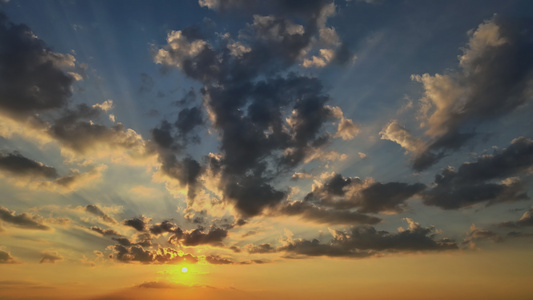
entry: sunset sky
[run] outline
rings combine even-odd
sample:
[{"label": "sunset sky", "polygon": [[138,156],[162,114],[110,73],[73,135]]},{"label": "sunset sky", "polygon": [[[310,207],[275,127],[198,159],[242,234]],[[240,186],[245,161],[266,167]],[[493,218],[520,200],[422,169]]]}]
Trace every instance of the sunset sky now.
[{"label": "sunset sky", "polygon": [[366,299],[531,299],[533,284],[533,1],[313,0],[42,1],[38,0],[0,0],[0,299]]}]

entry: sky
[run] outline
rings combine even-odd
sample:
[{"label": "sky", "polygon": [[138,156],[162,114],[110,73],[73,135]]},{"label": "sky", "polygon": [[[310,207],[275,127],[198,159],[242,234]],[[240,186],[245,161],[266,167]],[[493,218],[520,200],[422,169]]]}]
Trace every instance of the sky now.
[{"label": "sky", "polygon": [[533,184],[533,1],[314,0],[52,1],[24,0],[1,0],[0,9],[0,299],[413,299],[529,299],[533,293]]}]

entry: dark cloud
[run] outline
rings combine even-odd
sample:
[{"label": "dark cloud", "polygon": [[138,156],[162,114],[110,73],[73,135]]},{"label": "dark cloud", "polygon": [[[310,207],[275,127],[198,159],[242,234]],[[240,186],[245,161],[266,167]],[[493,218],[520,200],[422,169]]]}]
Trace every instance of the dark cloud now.
[{"label": "dark cloud", "polygon": [[156,235],[160,235],[164,233],[174,232],[178,228],[176,225],[169,221],[166,220],[162,222],[154,225],[150,227],[149,231],[153,234]]},{"label": "dark cloud", "polygon": [[15,153],[6,154],[0,153],[0,169],[8,172],[13,175],[20,176],[43,177],[41,178],[53,179],[59,177],[56,169],[25,157],[19,153]]},{"label": "dark cloud", "polygon": [[137,230],[138,231],[144,231],[146,227],[147,224],[146,223],[148,220],[142,216],[139,218],[135,218],[124,220],[123,223],[124,225],[129,226]]},{"label": "dark cloud", "polygon": [[195,102],[197,98],[197,93],[194,88],[190,88],[181,99],[176,102],[177,105],[180,106],[187,105]]},{"label": "dark cloud", "polygon": [[376,217],[367,215],[356,211],[351,211],[347,209],[328,209],[314,205],[308,202],[302,201],[293,201],[295,202],[285,204],[280,206],[277,211],[277,214],[295,216],[299,216],[304,219],[317,223],[334,224],[376,224],[382,221],[381,219]]},{"label": "dark cloud", "polygon": [[169,242],[176,244],[180,244],[184,246],[196,246],[208,244],[217,246],[221,246],[223,240],[227,237],[228,231],[224,229],[213,226],[211,226],[207,232],[203,228],[199,228],[189,231],[184,231],[180,228],[176,229],[173,235],[169,238]]},{"label": "dark cloud", "polygon": [[362,213],[399,212],[403,211],[405,206],[405,201],[424,190],[427,187],[422,183],[411,184],[396,182],[385,183],[375,182],[366,182],[356,177],[345,177],[340,174],[334,174],[325,180],[324,184],[313,189],[313,191],[306,195],[304,199],[305,201],[319,204],[320,206],[331,207],[338,209],[346,209],[357,208],[357,212]]},{"label": "dark cloud", "polygon": [[253,254],[262,253],[260,254],[266,253],[270,253],[277,252],[277,249],[274,247],[269,243],[262,243],[264,244],[257,245],[253,245],[251,244],[246,246],[245,248],[248,253]]},{"label": "dark cloud", "polygon": [[126,247],[129,246],[133,245],[129,239],[124,237],[113,237],[112,239],[117,242],[121,245]]},{"label": "dark cloud", "polygon": [[[252,22],[239,32],[237,41],[227,34],[216,43],[210,44],[208,35],[204,34],[201,27],[193,27],[169,33],[167,39],[168,44],[154,52],[154,61],[165,66],[177,66],[188,76],[204,84],[201,90],[204,105],[215,130],[219,134],[221,155],[209,158],[207,168],[222,178],[219,188],[223,191],[223,200],[234,204],[239,213],[246,217],[258,215],[266,208],[275,206],[286,198],[287,191],[276,189],[274,179],[288,172],[326,144],[333,135],[325,131],[326,124],[339,118],[332,108],[326,105],[329,99],[318,79],[285,72],[292,65],[302,61],[302,55],[315,40],[320,28],[324,27],[333,5],[331,1],[274,1],[269,3],[249,2],[240,8],[255,12]],[[164,123],[152,133],[158,144],[165,148],[172,148],[178,139],[172,132],[170,124]],[[190,127],[200,123],[200,115],[192,109],[182,110],[176,125],[183,131],[188,131]],[[204,1],[199,4],[218,10],[233,7],[242,1]],[[161,157],[163,167],[179,161],[171,155]],[[290,21],[295,16],[299,23]]]},{"label": "dark cloud", "polygon": [[160,248],[156,250],[146,250],[141,246],[137,245],[131,246],[115,245],[113,248],[113,257],[117,260],[123,262],[138,262],[146,264],[171,264],[185,261],[189,263],[198,263],[198,258],[190,254],[183,254],[172,248]]},{"label": "dark cloud", "polygon": [[93,226],[89,228],[89,229],[98,233],[104,236],[119,236],[120,234],[116,231],[112,229],[103,229],[99,227],[95,226]]},{"label": "dark cloud", "polygon": [[191,132],[195,127],[203,124],[203,115],[202,110],[198,107],[193,107],[191,108],[185,108],[180,111],[178,115],[178,118],[174,125],[175,125],[181,135],[184,136]]},{"label": "dark cloud", "polygon": [[0,220],[14,225],[18,227],[26,229],[41,230],[50,230],[51,228],[41,223],[42,221],[42,217],[35,215],[31,215],[27,213],[22,213],[17,215],[14,211],[11,211],[6,208],[2,206],[0,209]]},{"label": "dark cloud", "polygon": [[80,118],[60,118],[51,126],[49,132],[51,136],[72,150],[79,153],[84,153],[90,149],[94,149],[99,145],[105,145],[114,148],[129,150],[137,150],[144,151],[144,143],[139,135],[130,129],[125,128],[123,124],[117,123],[110,127],[95,123],[91,120],[84,120]]},{"label": "dark cloud", "polygon": [[151,130],[152,141],[156,143],[159,147],[166,148],[176,148],[174,144],[174,138],[172,135],[172,126],[168,121],[164,120],[163,120],[159,126]]},{"label": "dark cloud", "polygon": [[232,259],[219,256],[220,255],[207,255],[205,258],[206,261],[211,264],[234,264],[234,262]]},{"label": "dark cloud", "polygon": [[28,26],[23,24],[19,25],[11,23],[5,15],[0,12],[0,83],[0,108],[6,111],[13,116],[20,117],[41,111],[60,108],[65,106],[71,94],[71,86],[75,79],[61,69],[62,65],[74,64],[74,58],[69,55],[64,55],[52,52],[45,43],[34,35]]},{"label": "dark cloud", "polygon": [[426,92],[422,101],[425,108],[427,135],[434,137],[427,146],[425,151],[420,153],[415,157],[414,164],[415,169],[422,170],[437,162],[449,150],[453,151],[458,149],[476,134],[467,132],[462,132],[466,126],[476,125],[506,115],[527,102],[530,98],[531,83],[533,78],[533,29],[530,20],[508,20],[497,16],[483,23],[474,31],[470,32],[470,39],[467,47],[463,48],[463,55],[459,56],[459,70],[443,75],[431,76],[427,74],[412,77],[423,84]]},{"label": "dark cloud", "polygon": [[531,207],[528,211],[524,212],[524,213],[518,221],[511,221],[505,222],[498,224],[502,227],[515,228],[522,227],[526,227],[533,226],[533,207]]},{"label": "dark cloud", "polygon": [[439,251],[458,249],[457,243],[447,238],[437,239],[434,227],[422,227],[417,223],[409,219],[405,219],[409,222],[409,227],[405,229],[403,228],[396,233],[390,233],[386,231],[378,231],[374,227],[366,225],[355,227],[349,232],[332,231],[334,239],[327,243],[321,243],[318,239],[310,240],[299,239],[287,241],[286,245],[282,246],[278,250],[296,254],[311,256],[358,257],[365,257],[387,253],[404,252]]},{"label": "dark cloud", "polygon": [[16,263],[15,259],[12,257],[10,253],[2,250],[0,250],[0,264],[11,264]]},{"label": "dark cloud", "polygon": [[162,162],[161,169],[165,174],[179,181],[180,184],[185,187],[188,187],[188,195],[189,199],[194,199],[196,194],[196,190],[198,186],[198,177],[203,173],[202,167],[199,162],[194,159],[190,157],[186,157],[180,160],[173,154],[167,155],[160,155],[159,159]]},{"label": "dark cloud", "polygon": [[43,252],[41,255],[41,259],[39,263],[55,263],[58,261],[63,260],[63,257],[56,252]]},{"label": "dark cloud", "polygon": [[[495,203],[522,200],[529,198],[524,190],[525,184],[514,176],[518,176],[526,172],[533,164],[533,140],[522,137],[513,140],[508,148],[495,152],[491,155],[482,155],[476,162],[466,163],[460,166],[458,170],[451,168],[445,169],[435,177],[435,186],[423,193],[424,204],[433,205],[446,209],[456,209],[482,202]],[[497,179],[504,180],[499,182],[492,182]]]},{"label": "dark cloud", "polygon": [[155,235],[160,235],[164,233],[172,233],[168,241],[172,244],[179,244],[185,246],[196,246],[210,244],[208,245],[223,246],[222,241],[228,236],[228,230],[213,225],[207,230],[201,226],[192,230],[186,230],[167,220],[150,227],[150,232]]},{"label": "dark cloud", "polygon": [[85,211],[99,217],[106,222],[114,224],[116,224],[116,221],[112,218],[106,214],[96,205],[95,205],[90,204],[85,207]]}]

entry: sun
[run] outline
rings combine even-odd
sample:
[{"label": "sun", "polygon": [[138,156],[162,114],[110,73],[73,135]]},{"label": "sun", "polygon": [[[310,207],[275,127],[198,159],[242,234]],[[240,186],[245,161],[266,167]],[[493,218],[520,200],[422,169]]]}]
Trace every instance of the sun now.
[{"label": "sun", "polygon": [[188,268],[186,267],[184,267],[180,270],[184,273],[188,272]]}]

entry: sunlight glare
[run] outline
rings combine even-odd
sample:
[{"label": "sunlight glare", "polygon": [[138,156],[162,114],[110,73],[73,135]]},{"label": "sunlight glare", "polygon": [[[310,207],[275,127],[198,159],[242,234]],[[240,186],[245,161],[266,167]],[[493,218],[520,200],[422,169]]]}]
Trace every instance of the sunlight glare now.
[{"label": "sunlight glare", "polygon": [[184,273],[188,272],[188,268],[186,267],[184,267],[180,270]]}]

